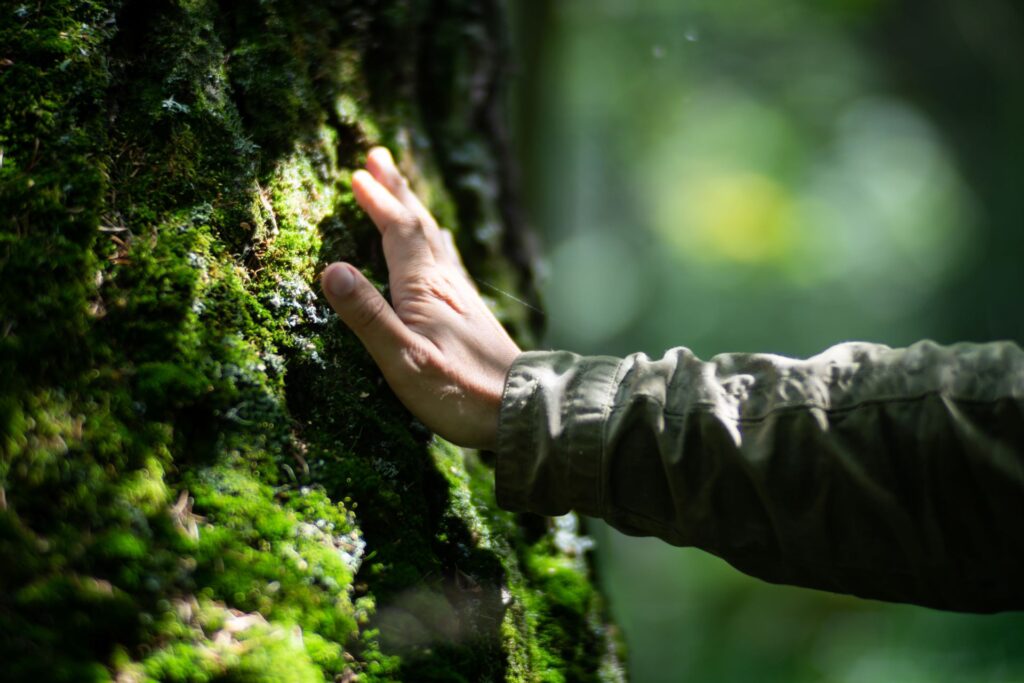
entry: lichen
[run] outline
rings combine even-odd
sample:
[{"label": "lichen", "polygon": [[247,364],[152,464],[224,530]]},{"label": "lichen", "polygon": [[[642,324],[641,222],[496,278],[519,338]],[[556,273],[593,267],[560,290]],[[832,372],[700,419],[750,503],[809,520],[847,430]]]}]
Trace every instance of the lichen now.
[{"label": "lichen", "polygon": [[[500,511],[493,500],[493,474],[478,455],[436,440],[399,405],[356,338],[337,322],[317,289],[317,274],[326,262],[343,257],[356,263],[386,292],[386,272],[376,231],[355,204],[348,179],[372,143],[397,149],[414,183],[465,248],[470,270],[493,287],[519,293],[528,274],[506,257],[493,147],[467,112],[436,107],[421,89],[428,63],[440,95],[457,99],[473,87],[461,42],[439,42],[433,30],[446,21],[442,35],[486,32],[490,23],[464,6],[442,21],[424,0],[364,4],[345,0],[238,2],[207,0],[57,0],[3,9],[0,33],[0,380],[0,654],[6,680],[100,681],[613,680],[620,676],[599,602],[570,529]],[[492,290],[494,309],[522,338],[531,333],[528,308]]]}]

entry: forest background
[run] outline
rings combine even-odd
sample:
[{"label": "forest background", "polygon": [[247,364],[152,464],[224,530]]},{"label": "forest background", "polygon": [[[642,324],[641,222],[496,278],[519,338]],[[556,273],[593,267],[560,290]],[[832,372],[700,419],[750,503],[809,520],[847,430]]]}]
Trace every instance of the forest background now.
[{"label": "forest background", "polygon": [[[1012,0],[926,3],[919,0],[857,0],[745,2],[738,0],[536,0],[515,4],[520,65],[517,87],[517,140],[527,197],[547,255],[543,292],[548,346],[588,353],[660,355],[668,346],[687,345],[703,358],[733,350],[810,356],[841,340],[865,340],[901,346],[926,337],[945,343],[1023,338],[1024,236],[1024,13]],[[600,576],[628,644],[631,675],[635,681],[1011,681],[1024,679],[1021,615],[959,615],[762,584],[697,551],[673,548],[657,540],[630,538],[591,520]]]}]

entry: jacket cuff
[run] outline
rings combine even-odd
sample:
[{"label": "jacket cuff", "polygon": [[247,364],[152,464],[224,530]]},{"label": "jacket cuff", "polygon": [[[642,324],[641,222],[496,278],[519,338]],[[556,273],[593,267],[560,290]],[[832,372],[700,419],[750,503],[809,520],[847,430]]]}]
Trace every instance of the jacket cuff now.
[{"label": "jacket cuff", "polygon": [[621,359],[609,357],[583,357],[567,352],[525,352],[516,359],[507,375],[499,417],[495,482],[497,503],[504,509],[559,516],[573,509],[592,516],[603,516],[605,505],[605,468],[603,448],[605,425],[609,416]]}]

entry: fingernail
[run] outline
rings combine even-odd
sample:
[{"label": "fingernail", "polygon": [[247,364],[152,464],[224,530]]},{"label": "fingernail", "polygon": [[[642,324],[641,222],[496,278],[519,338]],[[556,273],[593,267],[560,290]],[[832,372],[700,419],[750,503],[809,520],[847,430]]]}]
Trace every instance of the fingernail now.
[{"label": "fingernail", "polygon": [[326,271],[324,277],[324,284],[327,290],[333,295],[337,297],[345,297],[351,290],[354,283],[354,277],[349,267],[341,264],[332,264]]}]

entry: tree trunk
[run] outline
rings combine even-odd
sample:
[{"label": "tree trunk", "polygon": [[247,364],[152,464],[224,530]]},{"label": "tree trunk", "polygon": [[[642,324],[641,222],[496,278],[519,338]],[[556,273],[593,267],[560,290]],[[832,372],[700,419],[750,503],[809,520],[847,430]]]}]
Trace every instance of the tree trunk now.
[{"label": "tree trunk", "polygon": [[334,318],[317,288],[317,273],[331,260],[350,259],[380,284],[387,279],[376,230],[354,204],[348,180],[371,144],[387,144],[442,222],[455,230],[469,267],[505,324],[524,342],[532,332],[530,252],[510,188],[498,104],[505,45],[498,0],[263,0],[259,3],[205,0],[27,0],[0,6],[0,598],[0,677],[4,680],[90,681],[617,680],[622,676],[571,516],[553,527],[544,519],[517,517],[495,507],[492,474],[483,457],[433,438],[394,398],[357,340]]}]

